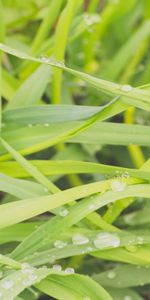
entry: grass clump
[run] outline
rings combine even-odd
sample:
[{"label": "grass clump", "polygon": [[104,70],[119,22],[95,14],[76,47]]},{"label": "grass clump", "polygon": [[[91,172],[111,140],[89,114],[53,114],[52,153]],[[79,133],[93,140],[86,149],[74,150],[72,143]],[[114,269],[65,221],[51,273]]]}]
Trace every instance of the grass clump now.
[{"label": "grass clump", "polygon": [[38,0],[22,1],[0,0],[0,126],[1,130],[0,143],[0,185],[1,195],[0,218],[0,299],[33,300],[39,299],[82,300],[135,300],[150,299],[150,237],[149,233],[150,223],[150,162],[149,158],[150,138],[149,114],[150,108],[150,92],[149,87],[150,65],[149,60],[150,8],[149,1],[125,0],[91,1],[75,0]]}]

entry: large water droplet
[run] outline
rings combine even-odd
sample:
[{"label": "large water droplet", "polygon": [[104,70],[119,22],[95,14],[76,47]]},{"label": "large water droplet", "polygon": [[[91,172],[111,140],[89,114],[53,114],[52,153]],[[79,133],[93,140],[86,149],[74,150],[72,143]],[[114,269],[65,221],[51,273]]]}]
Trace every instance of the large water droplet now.
[{"label": "large water droplet", "polygon": [[65,273],[70,274],[74,274],[75,273],[74,268],[69,267],[65,269]]},{"label": "large water droplet", "polygon": [[60,216],[64,217],[68,215],[69,214],[69,210],[65,208],[62,208],[59,213]]},{"label": "large water droplet", "polygon": [[67,244],[66,242],[60,240],[56,240],[54,243],[55,248],[60,248],[60,249],[65,247]]},{"label": "large water droplet", "polygon": [[108,272],[107,277],[110,279],[114,279],[116,277],[116,273],[112,270]]},{"label": "large water droplet", "polygon": [[53,270],[58,271],[58,272],[62,270],[62,269],[61,265],[57,264],[55,264],[54,266],[53,264],[53,268],[52,266]]},{"label": "large water droplet", "polygon": [[120,239],[118,235],[116,234],[104,232],[103,233],[99,233],[94,240],[94,244],[96,248],[101,249],[103,249],[111,247],[119,247],[120,245]]},{"label": "large water droplet", "polygon": [[124,190],[126,187],[126,182],[113,179],[111,182],[111,188],[113,192],[119,192],[124,191]]},{"label": "large water droplet", "polygon": [[127,92],[132,91],[133,87],[129,85],[123,85],[121,88],[122,91]]},{"label": "large water droplet", "polygon": [[73,244],[76,245],[80,245],[87,244],[89,241],[88,237],[85,236],[79,233],[77,233],[73,235],[72,240]]},{"label": "large water droplet", "polygon": [[2,282],[2,287],[7,290],[11,289],[13,287],[14,283],[12,280],[6,280]]}]

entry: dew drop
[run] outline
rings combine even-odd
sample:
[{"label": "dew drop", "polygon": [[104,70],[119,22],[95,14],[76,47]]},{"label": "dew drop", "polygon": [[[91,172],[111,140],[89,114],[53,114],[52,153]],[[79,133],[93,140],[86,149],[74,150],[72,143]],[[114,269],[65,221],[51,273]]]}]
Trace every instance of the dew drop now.
[{"label": "dew drop", "polygon": [[126,182],[121,181],[117,180],[116,181],[115,179],[111,181],[111,188],[113,192],[119,192],[124,191],[124,190],[126,187]]},{"label": "dew drop", "polygon": [[24,279],[22,282],[23,285],[26,286],[30,286],[31,284],[31,283],[30,279]]},{"label": "dew drop", "polygon": [[138,236],[137,239],[138,244],[143,244],[144,242],[144,238],[142,236]]},{"label": "dew drop", "polygon": [[29,276],[29,280],[32,282],[33,282],[38,278],[36,274],[32,274]]},{"label": "dew drop", "polygon": [[92,299],[88,296],[86,296],[82,298],[84,299],[82,300],[90,300]]},{"label": "dew drop", "polygon": [[58,271],[58,272],[62,270],[62,269],[61,265],[57,264],[55,264],[54,266],[53,264],[53,268],[52,266],[53,270]]},{"label": "dew drop", "polygon": [[94,24],[101,22],[101,17],[97,14],[87,14],[87,12],[84,16],[84,19],[87,25],[88,26],[92,26]]},{"label": "dew drop", "polygon": [[67,244],[66,242],[60,240],[56,240],[54,243],[55,248],[60,248],[60,249],[65,247]]},{"label": "dew drop", "polygon": [[49,126],[49,123],[45,123],[44,126],[47,127]]},{"label": "dew drop", "polygon": [[41,57],[40,55],[40,59],[41,61],[46,63],[47,62],[48,64],[49,60],[49,57],[47,56],[42,55]]},{"label": "dew drop", "polygon": [[120,240],[119,236],[118,236],[115,234],[104,232],[103,233],[99,233],[94,240],[94,242],[93,242],[96,248],[101,249],[107,248],[110,247],[119,247],[120,245]]},{"label": "dew drop", "polygon": [[121,88],[122,91],[127,92],[131,91],[133,88],[131,85],[123,85]]},{"label": "dew drop", "polygon": [[59,213],[60,216],[63,217],[67,216],[69,214],[69,210],[65,208],[62,208]]},{"label": "dew drop", "polygon": [[77,233],[73,235],[72,240],[73,244],[76,245],[83,245],[88,243],[89,241],[88,237],[85,236],[79,233]]},{"label": "dew drop", "polygon": [[132,213],[124,215],[123,220],[124,218],[125,223],[130,225],[131,224],[132,224],[135,214],[136,213]]},{"label": "dew drop", "polygon": [[32,274],[34,271],[35,270],[30,264],[26,263],[22,263],[21,268],[22,273],[25,274]]},{"label": "dew drop", "polygon": [[65,273],[70,274],[74,274],[75,272],[74,268],[69,267],[65,269]]},{"label": "dew drop", "polygon": [[109,271],[107,275],[108,278],[110,279],[114,279],[116,277],[116,273],[113,271]]},{"label": "dew drop", "polygon": [[130,176],[128,172],[124,172],[122,175],[123,178],[129,178]]},{"label": "dew drop", "polygon": [[7,290],[11,289],[13,287],[14,283],[12,280],[6,280],[2,282],[2,287]]},{"label": "dew drop", "polygon": [[132,297],[128,295],[125,295],[124,300],[132,300]]},{"label": "dew drop", "polygon": [[93,210],[95,206],[94,207],[94,203],[93,205],[92,203],[88,205],[88,209],[91,210]]},{"label": "dew drop", "polygon": [[33,125],[32,124],[28,124],[28,126],[30,129]]},{"label": "dew drop", "polygon": [[44,188],[44,192],[48,193],[47,192],[49,191],[48,188]]}]

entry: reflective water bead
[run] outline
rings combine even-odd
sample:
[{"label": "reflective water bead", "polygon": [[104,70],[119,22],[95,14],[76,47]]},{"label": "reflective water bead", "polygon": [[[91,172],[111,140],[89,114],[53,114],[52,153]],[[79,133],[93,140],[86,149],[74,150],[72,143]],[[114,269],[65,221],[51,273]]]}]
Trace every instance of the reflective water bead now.
[{"label": "reflective water bead", "polygon": [[96,237],[93,242],[96,248],[100,249],[104,249],[110,247],[119,247],[120,245],[120,239],[118,235],[110,233],[104,232],[103,233],[99,233]]},{"label": "reflective water bead", "polygon": [[80,245],[87,244],[89,241],[88,237],[85,236],[79,233],[77,233],[73,235],[72,240],[73,244],[76,245]]},{"label": "reflective water bead", "polygon": [[95,206],[94,207],[94,203],[93,205],[92,203],[88,205],[88,209],[91,210],[93,210]]},{"label": "reflective water bead", "polygon": [[30,264],[26,263],[22,263],[21,268],[23,274],[32,274],[34,271],[34,266],[33,268]]},{"label": "reflective water bead", "polygon": [[65,208],[62,208],[59,213],[60,216],[64,217],[68,215],[69,214],[69,210]]},{"label": "reflective water bead", "polygon": [[6,280],[1,283],[3,284],[1,284],[3,288],[7,290],[12,288],[14,284],[15,283],[11,280]]},{"label": "reflective water bead", "polygon": [[44,192],[48,192],[49,191],[48,188],[44,188]]},{"label": "reflective water bead", "polygon": [[107,277],[110,279],[114,279],[116,277],[116,273],[112,270],[108,272]]},{"label": "reflective water bead", "polygon": [[126,187],[126,182],[121,181],[117,180],[116,181],[115,179],[111,181],[111,188],[113,192],[119,192],[124,191],[124,190]]},{"label": "reflective water bead", "polygon": [[128,172],[127,171],[123,173],[122,176],[122,177],[127,178],[131,177],[130,176]]},{"label": "reflective water bead", "polygon": [[60,248],[60,249],[65,247],[67,244],[66,242],[60,240],[56,240],[54,243],[54,245],[56,248]]},{"label": "reflective water bead", "polygon": [[84,18],[85,21],[88,26],[92,26],[92,25],[100,22],[101,21],[101,17],[97,14],[86,14],[85,13]]},{"label": "reflective water bead", "polygon": [[75,272],[74,268],[69,267],[65,269],[65,273],[70,274],[74,274]]},{"label": "reflective water bead", "polygon": [[49,126],[49,123],[45,123],[44,126],[47,127]]},{"label": "reflective water bead", "polygon": [[33,125],[32,124],[28,124],[28,126],[30,129]]},{"label": "reflective water bead", "polygon": [[57,264],[55,264],[54,266],[53,264],[53,268],[52,266],[53,270],[57,271],[61,271],[62,269],[61,265]]},{"label": "reflective water bead", "polygon": [[90,300],[92,299],[88,296],[86,296],[82,298],[84,299],[82,300]]},{"label": "reflective water bead", "polygon": [[125,295],[124,300],[132,300],[132,297],[128,295]]},{"label": "reflective water bead", "polygon": [[42,55],[44,56],[40,56],[40,60],[43,62],[47,62],[48,64],[49,60],[49,58],[50,57],[46,56]]},{"label": "reflective water bead", "polygon": [[29,276],[29,280],[32,282],[36,280],[38,278],[36,274],[32,274]]},{"label": "reflective water bead", "polygon": [[144,238],[142,236],[138,236],[137,238],[138,244],[143,244],[144,242]]},{"label": "reflective water bead", "polygon": [[131,85],[123,85],[121,88],[122,91],[127,92],[131,91],[133,88]]}]

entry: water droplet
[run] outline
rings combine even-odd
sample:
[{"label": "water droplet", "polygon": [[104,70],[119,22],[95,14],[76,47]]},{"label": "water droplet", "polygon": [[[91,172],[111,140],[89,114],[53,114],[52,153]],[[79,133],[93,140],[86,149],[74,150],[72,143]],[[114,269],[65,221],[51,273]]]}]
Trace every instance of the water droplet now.
[{"label": "water droplet", "polygon": [[86,296],[82,298],[84,299],[82,300],[90,300],[92,299],[88,296]]},{"label": "water droplet", "polygon": [[69,210],[65,208],[62,208],[59,213],[60,216],[64,217],[68,215],[69,214]]},{"label": "water droplet", "polygon": [[132,300],[132,297],[128,295],[125,295],[124,300]]},{"label": "water droplet", "polygon": [[65,247],[67,244],[66,242],[60,240],[56,240],[54,243],[55,248],[60,248],[60,249]]},{"label": "water droplet", "polygon": [[138,236],[137,239],[138,244],[143,244],[144,242],[144,238],[142,236]]},{"label": "water droplet", "polygon": [[28,124],[28,126],[30,129],[33,125],[32,124]]},{"label": "water droplet", "polygon": [[103,233],[99,233],[94,240],[94,242],[93,242],[96,248],[101,249],[107,248],[110,247],[119,247],[120,245],[120,239],[118,235],[110,233],[104,232]]},{"label": "water droplet", "polygon": [[114,279],[116,277],[116,273],[112,270],[108,272],[107,277],[110,279]]},{"label": "water droplet", "polygon": [[24,279],[22,282],[23,285],[25,286],[29,286],[33,283],[29,280],[31,279],[26,278],[28,279]]},{"label": "water droplet", "polygon": [[111,188],[113,192],[119,192],[124,191],[124,190],[126,187],[126,182],[121,181],[117,180],[116,181],[115,179],[111,181]]},{"label": "water droplet", "polygon": [[122,176],[124,178],[129,178],[130,176],[128,172],[127,171],[123,173]]},{"label": "water droplet", "polygon": [[35,268],[33,268],[30,264],[26,263],[22,263],[21,268],[22,273],[25,274],[32,274],[34,272]]},{"label": "water droplet", "polygon": [[133,223],[133,218],[134,220],[135,213],[132,213],[124,215],[123,220],[124,218],[125,223],[130,225],[131,224]]},{"label": "water droplet", "polygon": [[41,57],[40,55],[40,59],[41,61],[46,63],[47,62],[48,64],[49,60],[49,57],[47,56],[42,55]]},{"label": "water droplet", "polygon": [[73,244],[76,245],[80,245],[87,244],[89,241],[88,237],[85,236],[79,233],[77,233],[73,235],[72,240]]},{"label": "water droplet", "polygon": [[91,210],[93,210],[95,206],[94,207],[94,203],[93,205],[92,203],[88,205],[88,209]]},{"label": "water droplet", "polygon": [[86,248],[86,252],[90,252],[94,250],[93,248],[89,246],[89,247]]},{"label": "water droplet", "polygon": [[33,282],[38,278],[36,274],[32,274],[29,276],[29,280],[32,282]]},{"label": "water droplet", "polygon": [[121,88],[122,91],[127,92],[132,91],[133,87],[130,85],[123,85]]},{"label": "water droplet", "polygon": [[53,268],[52,266],[53,270],[58,271],[58,272],[62,270],[62,269],[61,265],[57,264],[55,264],[54,266],[53,264]]},{"label": "water droplet", "polygon": [[45,123],[44,126],[47,127],[51,124],[48,123]]},{"label": "water droplet", "polygon": [[91,26],[97,23],[101,22],[101,17],[97,14],[89,14],[85,13],[84,15],[84,19],[87,25],[87,26]]},{"label": "water droplet", "polygon": [[47,192],[49,191],[48,188],[44,188],[44,192],[48,193]]},{"label": "water droplet", "polygon": [[69,267],[65,269],[65,273],[70,274],[74,274],[75,272],[74,268]]},{"label": "water droplet", "polygon": [[15,283],[11,280],[6,280],[1,283],[3,284],[1,284],[3,288],[7,290],[12,288],[14,284]]}]

